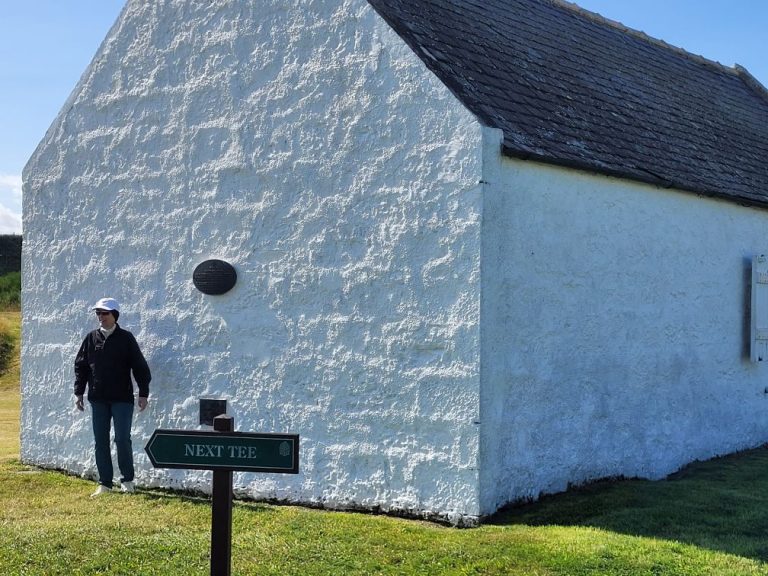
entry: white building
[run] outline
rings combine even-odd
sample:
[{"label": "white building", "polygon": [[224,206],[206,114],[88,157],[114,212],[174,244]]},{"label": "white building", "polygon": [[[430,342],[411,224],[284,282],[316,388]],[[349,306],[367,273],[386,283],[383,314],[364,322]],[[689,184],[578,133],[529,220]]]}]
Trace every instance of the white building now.
[{"label": "white building", "polygon": [[[302,468],[297,476],[236,473],[235,490],[242,496],[339,508],[376,509],[471,524],[504,504],[606,476],[661,478],[687,463],[768,442],[767,368],[749,360],[751,258],[768,250],[768,96],[745,71],[713,64],[557,1],[361,0],[130,0],[25,169],[22,460],[91,477],[95,476],[90,419],[72,409],[73,362],[81,338],[96,324],[88,307],[103,295],[123,302],[120,324],[135,333],[153,370],[150,408],[134,420],[138,485],[210,489],[210,472],[154,469],[141,449],[155,428],[199,429],[199,399],[225,398],[238,430],[300,434]],[[204,295],[192,282],[193,269],[210,258],[226,261],[238,271],[236,285],[223,295]]]}]

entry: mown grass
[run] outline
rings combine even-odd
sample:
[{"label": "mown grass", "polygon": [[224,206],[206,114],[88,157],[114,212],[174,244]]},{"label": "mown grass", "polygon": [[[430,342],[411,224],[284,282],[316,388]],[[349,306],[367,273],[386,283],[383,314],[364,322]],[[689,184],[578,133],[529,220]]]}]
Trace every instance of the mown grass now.
[{"label": "mown grass", "polygon": [[[768,450],[763,449],[695,465],[665,482],[624,481],[600,483],[499,514],[492,522],[476,529],[464,530],[394,518],[241,502],[235,505],[233,524],[233,574],[246,575],[342,575],[348,574],[431,575],[768,575],[768,549],[764,542],[768,525]],[[143,490],[132,496],[113,494],[91,501],[93,483],[56,472],[40,471],[18,462],[18,364],[0,379],[0,575],[201,575],[209,572],[210,505],[207,499]]]},{"label": "mown grass", "polygon": [[0,332],[10,344],[11,353],[6,357],[4,365],[0,369],[0,464],[5,463],[9,458],[18,457],[19,449],[19,422],[20,400],[19,390],[20,372],[20,361],[18,352],[20,339],[20,313],[11,311],[0,311]]}]

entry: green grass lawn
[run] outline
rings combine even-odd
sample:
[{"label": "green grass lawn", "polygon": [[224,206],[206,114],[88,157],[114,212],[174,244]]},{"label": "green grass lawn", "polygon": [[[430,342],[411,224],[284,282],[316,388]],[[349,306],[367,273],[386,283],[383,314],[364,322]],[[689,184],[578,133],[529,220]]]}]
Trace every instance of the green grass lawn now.
[{"label": "green grass lawn", "polygon": [[[768,448],[694,465],[666,482],[628,481],[599,483],[505,512],[478,529],[465,530],[388,517],[239,502],[235,505],[233,525],[233,575],[343,575],[347,574],[436,575],[740,575],[768,573]],[[60,473],[36,470],[18,462],[18,362],[0,377],[0,575],[201,575],[209,573],[210,501],[157,491],[140,491],[134,495],[113,494],[94,500],[87,498],[95,484]],[[10,330],[18,340],[18,314],[0,314],[0,329]]]}]

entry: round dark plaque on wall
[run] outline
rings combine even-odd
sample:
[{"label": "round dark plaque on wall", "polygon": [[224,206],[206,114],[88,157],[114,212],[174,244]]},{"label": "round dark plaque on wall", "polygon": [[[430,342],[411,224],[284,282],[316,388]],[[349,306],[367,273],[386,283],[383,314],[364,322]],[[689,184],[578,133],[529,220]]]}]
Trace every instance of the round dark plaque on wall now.
[{"label": "round dark plaque on wall", "polygon": [[215,259],[211,259],[203,262],[198,265],[193,272],[193,282],[196,288],[205,294],[212,295],[218,295],[226,293],[235,285],[237,278],[236,271],[232,265],[224,261]]}]

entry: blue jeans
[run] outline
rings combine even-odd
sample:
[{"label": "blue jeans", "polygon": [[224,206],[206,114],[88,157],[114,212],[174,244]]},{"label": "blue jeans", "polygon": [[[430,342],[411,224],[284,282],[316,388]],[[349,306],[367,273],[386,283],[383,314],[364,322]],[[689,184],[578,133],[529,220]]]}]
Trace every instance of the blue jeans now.
[{"label": "blue jeans", "polygon": [[95,442],[95,457],[99,480],[99,484],[111,488],[113,483],[113,468],[110,445],[110,434],[111,422],[114,421],[115,437],[118,465],[122,476],[121,482],[134,481],[134,469],[131,436],[130,437],[134,407],[133,403],[125,402],[105,402],[91,401],[93,430]]}]

